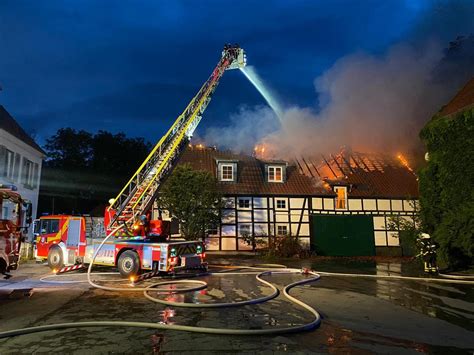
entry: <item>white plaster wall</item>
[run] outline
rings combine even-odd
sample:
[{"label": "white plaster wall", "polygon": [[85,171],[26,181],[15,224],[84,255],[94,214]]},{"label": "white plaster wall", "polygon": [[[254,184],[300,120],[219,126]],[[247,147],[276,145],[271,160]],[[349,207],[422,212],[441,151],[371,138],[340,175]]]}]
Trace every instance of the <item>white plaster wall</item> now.
[{"label": "white plaster wall", "polygon": [[284,222],[288,222],[288,212],[278,212],[277,210],[276,215],[276,222],[279,223]]},{"label": "white plaster wall", "polygon": [[236,229],[235,225],[223,225],[221,229],[221,232],[222,236],[235,236],[236,234]]},{"label": "white plaster wall", "polygon": [[[290,201],[290,207],[291,209],[298,208],[303,208],[304,203],[304,199],[302,198],[291,198]],[[307,209],[307,206],[306,207]]]},{"label": "white plaster wall", "polygon": [[391,200],[392,204],[392,210],[395,211],[403,211],[403,201],[401,200]]},{"label": "white plaster wall", "polygon": [[235,210],[222,210],[221,213],[221,217],[222,223],[235,223]]},{"label": "white plaster wall", "polygon": [[385,246],[387,245],[386,234],[385,236],[385,231],[376,231],[374,232],[375,240],[375,245],[378,246]]},{"label": "white plaster wall", "polygon": [[268,217],[267,210],[254,210],[254,221],[257,222],[266,222]]},{"label": "white plaster wall", "polygon": [[364,199],[363,202],[363,206],[364,210],[369,211],[373,211],[377,210],[376,200],[374,199]]},{"label": "white plaster wall", "polygon": [[385,217],[381,216],[375,216],[373,217],[374,229],[384,229],[386,228],[385,221]]},{"label": "white plaster wall", "polygon": [[381,211],[390,211],[390,200],[380,199],[378,199],[378,210]]},{"label": "white plaster wall", "polygon": [[238,212],[238,219],[239,223],[242,222],[250,222],[252,221],[251,212],[252,211],[248,211],[240,210]]},{"label": "white plaster wall", "polygon": [[348,201],[348,209],[353,211],[357,211],[362,210],[362,204],[361,199],[353,199],[349,198]]},{"label": "white plaster wall", "polygon": [[[18,193],[25,199],[32,201],[32,214],[33,218],[37,218],[37,213],[39,190],[42,166],[43,154],[4,130],[0,128],[0,144],[4,146],[9,150],[13,152],[21,155],[18,177],[16,181],[10,181],[0,176],[0,183],[9,184],[14,184],[18,189]],[[22,162],[23,157],[37,164],[38,164],[38,178],[37,187],[33,189],[25,188],[21,182],[22,170],[23,167]],[[31,236],[31,231],[28,232]]]},{"label": "white plaster wall", "polygon": [[387,232],[388,240],[388,246],[399,246],[399,238],[397,237],[398,233],[396,232],[389,232],[391,231]]},{"label": "white plaster wall", "polygon": [[312,198],[312,209],[315,210],[322,210],[322,198]]},{"label": "white plaster wall", "polygon": [[253,199],[254,204],[254,208],[267,208],[267,198],[257,197]]},{"label": "white plaster wall", "polygon": [[324,209],[327,210],[334,210],[334,199],[332,198],[324,198]]},{"label": "white plaster wall", "polygon": [[222,250],[236,250],[236,239],[234,238],[222,238]]}]

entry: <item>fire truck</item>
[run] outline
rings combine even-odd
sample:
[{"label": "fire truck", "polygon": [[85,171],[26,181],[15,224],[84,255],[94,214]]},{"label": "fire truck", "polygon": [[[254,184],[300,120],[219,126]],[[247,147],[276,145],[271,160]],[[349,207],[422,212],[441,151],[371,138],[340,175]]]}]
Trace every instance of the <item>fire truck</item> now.
[{"label": "fire truck", "polygon": [[[169,222],[158,219],[154,206],[160,187],[175,165],[182,151],[188,144],[203,115],[220,80],[226,70],[243,68],[246,64],[245,52],[237,45],[226,45],[216,67],[186,108],[156,145],[117,196],[109,201],[110,205],[106,210],[103,225],[104,230],[99,237],[87,232],[94,230],[88,227],[88,218],[81,216],[59,215],[42,217],[36,223],[36,258],[48,261],[49,266],[54,269],[91,262],[93,255],[97,253],[94,263],[117,267],[122,275],[133,278],[143,270],[167,273],[185,269],[206,268],[204,243],[200,241],[179,241],[170,239]],[[101,248],[97,250],[106,235],[114,237],[105,242]]]},{"label": "fire truck", "polygon": [[22,198],[20,194],[16,192],[17,188],[13,185],[0,185],[0,272],[6,278],[10,277],[9,271],[17,269],[19,262],[19,256],[21,243],[24,239],[26,235],[31,222],[32,208],[31,202]]}]

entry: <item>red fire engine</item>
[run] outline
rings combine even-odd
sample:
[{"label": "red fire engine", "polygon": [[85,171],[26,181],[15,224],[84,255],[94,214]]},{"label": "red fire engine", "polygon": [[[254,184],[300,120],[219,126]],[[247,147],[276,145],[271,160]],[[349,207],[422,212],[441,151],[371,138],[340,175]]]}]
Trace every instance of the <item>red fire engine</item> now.
[{"label": "red fire engine", "polygon": [[[155,227],[154,235],[147,234],[113,239],[105,244],[99,251],[93,264],[117,267],[122,275],[128,277],[137,275],[141,270],[152,270],[166,273],[178,271],[182,269],[205,268],[206,264],[204,260],[205,256],[203,243],[195,241],[168,241],[169,236],[164,227],[161,234],[157,236]],[[35,222],[36,250],[36,259],[48,260],[48,265],[54,270],[59,270],[66,265],[78,265],[90,263],[93,255],[105,236],[104,230],[101,219],[81,216],[60,215],[42,216]]]},{"label": "red fire engine", "polygon": [[17,269],[19,261],[19,255],[21,243],[27,232],[31,219],[32,210],[31,206],[31,202],[22,198],[16,191],[16,187],[12,185],[4,185],[0,184],[0,263],[0,273],[6,276],[4,278],[10,278],[8,272]]},{"label": "red fire engine", "polygon": [[[36,223],[35,231],[36,239],[36,255],[38,259],[47,259],[51,268],[57,269],[65,265],[90,263],[95,253],[97,253],[94,263],[105,265],[116,266],[123,276],[135,276],[142,270],[152,270],[158,272],[173,272],[181,269],[206,268],[204,243],[199,241],[182,241],[170,240],[169,223],[152,217],[153,206],[162,183],[172,170],[180,154],[191,138],[225,70],[245,67],[246,61],[244,51],[237,45],[225,45],[221,59],[211,75],[183,112],[156,145],[139,168],[115,198],[110,200],[102,225],[103,231],[94,237],[92,225],[97,224],[89,221],[87,217],[63,215],[41,217]],[[98,250],[106,235],[111,235],[113,231],[117,231]]]}]

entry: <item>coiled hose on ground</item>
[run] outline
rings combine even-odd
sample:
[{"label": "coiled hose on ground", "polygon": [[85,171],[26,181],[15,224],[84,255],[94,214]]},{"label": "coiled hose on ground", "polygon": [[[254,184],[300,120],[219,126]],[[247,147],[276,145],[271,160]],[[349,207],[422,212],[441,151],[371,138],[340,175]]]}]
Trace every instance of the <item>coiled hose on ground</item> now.
[{"label": "coiled hose on ground", "polygon": [[[321,318],[318,312],[310,306],[290,295],[289,292],[292,288],[318,280],[320,276],[315,272],[309,271],[304,273],[313,276],[287,285],[283,289],[283,295],[291,302],[307,310],[313,316],[313,320],[305,324],[296,326],[262,329],[226,329],[145,322],[123,321],[96,321],[52,324],[31,327],[0,332],[0,338],[6,338],[10,337],[54,330],[89,327],[133,327],[153,329],[185,331],[199,333],[230,335],[271,335],[300,332],[314,329],[320,325]],[[91,277],[91,270],[98,253],[102,246],[122,227],[117,227],[106,237],[95,251],[87,272],[87,281],[92,287],[110,291],[141,292],[149,299],[155,302],[176,307],[199,308],[224,308],[259,304],[275,298],[280,294],[276,286],[262,278],[273,274],[289,274],[302,273],[301,270],[284,268],[280,265],[263,265],[259,267],[235,267],[241,269],[248,269],[253,271],[242,273],[210,273],[210,275],[224,276],[234,274],[244,275],[249,274],[255,275],[257,281],[271,288],[272,292],[270,295],[254,299],[236,302],[205,304],[198,304],[166,301],[151,296],[150,293],[177,293],[197,291],[207,287],[207,283],[199,280],[178,280],[158,282],[146,287],[115,287],[100,285],[94,282]],[[162,287],[170,284],[189,285],[199,285],[173,290]],[[85,281],[61,281],[66,283],[81,282]],[[96,275],[102,275],[111,273],[97,273]],[[46,282],[46,277],[41,279]],[[52,282],[62,282],[53,280]]]}]

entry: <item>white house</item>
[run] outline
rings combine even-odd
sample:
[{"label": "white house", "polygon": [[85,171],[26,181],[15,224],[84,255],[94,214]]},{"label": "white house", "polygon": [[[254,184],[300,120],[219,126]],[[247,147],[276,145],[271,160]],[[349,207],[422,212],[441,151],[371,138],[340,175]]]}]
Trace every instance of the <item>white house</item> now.
[{"label": "white house", "polygon": [[395,215],[412,220],[418,204],[418,188],[417,177],[403,161],[395,157],[342,152],[335,156],[320,157],[316,159],[303,158],[291,163],[283,161],[266,161],[252,156],[240,155],[199,146],[186,148],[180,159],[179,164],[190,164],[194,169],[210,171],[218,180],[219,187],[224,197],[225,205],[221,212],[221,223],[209,236],[208,250],[249,250],[241,235],[250,234],[264,239],[269,236],[290,234],[298,238],[301,243],[323,255],[402,255],[402,249],[396,232],[388,229],[388,217]]},{"label": "white house", "polygon": [[[45,152],[41,148],[21,127],[2,105],[0,105],[0,184],[15,185],[22,197],[31,201],[32,205],[33,218],[36,217],[37,210],[42,161],[45,156]],[[4,205],[1,214],[1,218],[7,218],[12,213],[11,209],[8,205]]]}]

